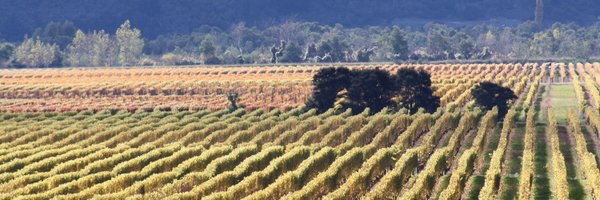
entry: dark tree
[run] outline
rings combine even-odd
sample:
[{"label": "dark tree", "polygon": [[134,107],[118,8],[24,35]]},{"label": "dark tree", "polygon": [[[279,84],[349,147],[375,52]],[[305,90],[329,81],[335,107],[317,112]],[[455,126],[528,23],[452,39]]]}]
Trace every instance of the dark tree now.
[{"label": "dark tree", "polygon": [[334,62],[330,53],[331,51],[332,53],[332,47],[326,42],[322,41],[318,44],[317,49],[317,53],[318,55],[316,61],[319,62]]},{"label": "dark tree", "polygon": [[294,43],[291,43],[284,48],[286,49],[283,49],[281,57],[278,57],[278,62],[285,63],[299,63],[303,61],[302,54],[303,54],[302,50],[298,45]]},{"label": "dark tree", "polygon": [[217,65],[222,63],[220,59],[219,58],[215,56],[213,56],[205,58],[204,63],[204,64],[211,65]]},{"label": "dark tree", "polygon": [[494,107],[498,107],[498,120],[503,119],[507,112],[509,108],[509,101],[517,98],[513,91],[508,88],[499,85],[491,82],[482,82],[471,91],[471,95],[475,98],[476,104],[483,109],[490,110]]},{"label": "dark tree", "polygon": [[9,43],[0,43],[0,67],[4,67],[5,64],[12,58],[15,51],[15,46]]},{"label": "dark tree", "polygon": [[285,50],[287,46],[287,42],[283,40],[281,40],[280,43],[280,45],[277,52],[277,57],[281,57],[283,55],[283,51]]},{"label": "dark tree", "polygon": [[458,52],[461,53],[463,59],[471,59],[475,48],[473,43],[467,40],[462,40],[458,45]]},{"label": "dark tree", "polygon": [[229,110],[230,113],[235,111],[236,110],[240,108],[245,108],[245,105],[241,104],[242,105],[238,105],[238,103],[240,100],[239,94],[235,92],[230,92],[227,96],[230,103]]},{"label": "dark tree", "polygon": [[271,61],[269,62],[273,63],[277,63],[277,54],[278,50],[276,46],[277,45],[273,45],[270,49],[271,55]]},{"label": "dark tree", "polygon": [[316,45],[314,44],[309,44],[306,49],[306,52],[304,56],[304,61],[307,62],[311,61],[311,60],[316,62],[315,58],[318,56],[317,51]]},{"label": "dark tree", "polygon": [[279,58],[283,56],[285,50],[287,45],[286,41],[282,40],[281,42],[280,40],[280,44],[279,46],[275,45],[272,46],[270,50],[271,52],[271,63],[277,63],[279,62]]},{"label": "dark tree", "polygon": [[219,64],[221,63],[220,59],[216,56],[216,49],[212,40],[212,36],[208,35],[207,35],[201,43],[200,49],[200,53],[203,61],[204,61],[204,64]]},{"label": "dark tree", "polygon": [[53,44],[57,44],[61,49],[65,49],[71,42],[75,36],[77,28],[75,27],[74,22],[66,21],[62,23],[52,22],[48,23],[44,29],[39,28],[35,30],[33,34],[33,38],[39,37],[44,42]]},{"label": "dark tree", "polygon": [[436,59],[449,59],[449,57],[454,55],[450,37],[455,30],[445,25],[436,24],[432,24],[427,27],[427,46],[428,50],[432,55]]},{"label": "dark tree", "polygon": [[480,59],[487,60],[492,58],[493,54],[489,48],[490,47],[484,47],[482,51],[476,55],[477,59]]},{"label": "dark tree", "polygon": [[356,55],[356,61],[359,62],[370,62],[370,57],[375,54],[375,47],[371,48],[364,48],[359,50]]},{"label": "dark tree", "polygon": [[368,108],[374,113],[378,112],[384,108],[389,106],[393,106],[394,104],[392,100],[395,90],[394,80],[387,71],[376,69],[371,69],[367,70],[358,70],[352,72],[350,88],[349,86],[347,93],[350,102],[343,106],[352,108],[353,112],[359,113]]},{"label": "dark tree", "polygon": [[244,58],[243,55],[239,55],[237,58],[237,64],[245,64]]},{"label": "dark tree", "polygon": [[407,60],[409,56],[409,51],[408,44],[405,38],[404,33],[400,30],[401,29],[396,27],[392,32],[390,38],[389,37],[389,42],[392,48],[392,52],[394,60]]},{"label": "dark tree", "polygon": [[313,86],[313,92],[311,100],[307,103],[307,107],[312,108],[317,108],[320,113],[324,112],[333,106],[336,100],[337,94],[350,86],[350,78],[351,73],[349,69],[344,67],[338,68],[324,68],[320,70],[313,78],[312,82]]},{"label": "dark tree", "polygon": [[458,32],[454,37],[454,41],[456,48],[456,52],[460,53],[461,57],[461,59],[471,59],[476,50],[475,45],[473,39],[469,37],[466,33],[462,32]]},{"label": "dark tree", "polygon": [[432,113],[436,111],[440,104],[440,98],[436,96],[433,96],[433,90],[431,87],[431,77],[429,73],[422,70],[418,71],[413,69],[403,68],[396,72],[396,80],[397,94],[400,106],[407,109],[412,113],[416,113],[420,108],[424,108],[427,112]]},{"label": "dark tree", "polygon": [[216,51],[216,49],[214,46],[213,39],[212,41],[212,36],[208,35],[202,40],[200,48],[200,53],[205,56],[214,55],[215,55]]},{"label": "dark tree", "polygon": [[325,40],[320,41],[318,45],[317,46],[317,51],[318,55],[322,58],[321,61],[324,62],[342,62],[346,61],[346,57],[344,52],[345,52],[349,49],[349,45],[347,43],[343,42],[341,38],[338,36],[336,36],[331,39]]}]

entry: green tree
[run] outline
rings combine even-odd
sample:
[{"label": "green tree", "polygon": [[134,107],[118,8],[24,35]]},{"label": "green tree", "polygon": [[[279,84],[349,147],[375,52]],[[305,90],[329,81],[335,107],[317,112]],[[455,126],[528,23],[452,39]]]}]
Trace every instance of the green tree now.
[{"label": "green tree", "polygon": [[320,62],[342,62],[346,61],[346,56],[344,52],[345,52],[349,49],[349,45],[343,41],[342,40],[339,35],[334,35],[331,39],[327,39],[321,40],[317,46],[317,52],[320,58],[321,58]]},{"label": "green tree", "polygon": [[22,44],[17,48],[15,53],[16,61],[26,66],[31,68],[38,67],[47,67],[51,65],[55,61],[56,61],[59,50],[58,46],[54,44],[49,44],[42,42],[40,38],[38,38],[34,41],[33,39],[29,38],[25,38]]},{"label": "green tree", "polygon": [[206,35],[202,41],[200,46],[200,50],[201,60],[202,60],[204,64],[219,64],[221,63],[220,59],[216,56],[216,49],[214,45],[213,40],[211,35]]},{"label": "green tree", "polygon": [[62,23],[55,22],[51,22],[46,25],[44,29],[39,28],[34,31],[33,38],[40,38],[43,42],[47,43],[56,44],[63,51],[73,39],[75,35],[77,29],[73,23],[74,22],[66,21]]},{"label": "green tree", "polygon": [[551,28],[552,35],[557,46],[557,50],[554,55],[565,57],[577,58],[582,59],[588,59],[592,56],[593,52],[591,48],[594,40],[593,37],[580,36],[579,33],[586,31],[577,30],[577,26],[570,24],[569,25],[556,23]]},{"label": "green tree", "polygon": [[8,62],[11,60],[14,55],[15,51],[15,46],[9,43],[0,43],[0,67],[6,67]]},{"label": "green tree", "polygon": [[531,42],[530,48],[530,52],[534,55],[546,57],[550,57],[554,55],[558,50],[559,47],[558,42],[551,31],[543,31],[545,32],[540,32],[535,34],[534,37]]},{"label": "green tree", "polygon": [[426,26],[427,30],[427,47],[431,54],[437,59],[450,59],[449,55],[453,55],[453,49],[450,42],[452,34],[454,36],[455,30],[445,25],[437,24],[430,24]]},{"label": "green tree", "polygon": [[454,36],[454,40],[456,48],[455,52],[460,53],[464,59],[471,59],[471,57],[475,54],[476,48],[475,50],[475,45],[473,39],[463,32],[459,32]]},{"label": "green tree", "polygon": [[298,63],[303,61],[302,55],[303,55],[302,49],[295,43],[291,43],[287,45],[286,44],[285,50],[284,48],[282,56],[278,58],[278,62],[285,63]]},{"label": "green tree", "polygon": [[129,66],[138,64],[139,59],[141,58],[144,45],[144,41],[141,38],[141,31],[135,28],[131,28],[130,21],[126,20],[120,27],[116,32],[116,37],[118,45],[119,53],[118,55],[119,59],[119,63],[123,66]]},{"label": "green tree", "polygon": [[393,57],[395,59],[403,60],[407,60],[409,55],[409,50],[408,43],[405,38],[405,35],[400,28],[396,27],[395,27],[391,34],[389,39],[389,43],[391,46]]}]

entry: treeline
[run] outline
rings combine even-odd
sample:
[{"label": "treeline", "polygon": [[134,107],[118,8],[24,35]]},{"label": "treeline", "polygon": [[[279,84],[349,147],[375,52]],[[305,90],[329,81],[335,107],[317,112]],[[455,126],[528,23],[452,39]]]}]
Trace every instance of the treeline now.
[{"label": "treeline", "polygon": [[[310,99],[306,104],[306,108],[315,108],[319,113],[323,113],[332,108],[352,109],[355,114],[362,113],[366,108],[372,113],[377,113],[386,108],[396,111],[406,112],[413,114],[419,111],[433,113],[440,107],[440,97],[435,96],[430,74],[423,70],[416,70],[412,68],[401,68],[394,74],[377,68],[373,69],[349,69],[345,67],[330,67],[320,69],[314,76],[312,81],[313,91]],[[481,82],[468,92],[474,97],[476,106],[487,111],[497,108],[498,120],[502,120],[507,113],[513,100],[518,98],[511,89],[491,82]]]},{"label": "treeline", "polygon": [[72,23],[68,22],[62,23],[51,23],[44,30],[39,29],[34,32],[33,37],[25,36],[24,41],[18,45],[7,43],[0,44],[0,66],[19,68],[25,68],[75,66],[81,67],[90,66],[124,66],[139,65],[142,58],[144,57],[143,52],[144,41],[141,37],[141,31],[130,26],[130,22],[126,21],[117,30],[115,34],[111,35],[102,30],[85,33],[81,30],[77,30]]},{"label": "treeline", "polygon": [[493,60],[497,61],[559,58],[564,58],[585,60],[600,56],[600,21],[585,27],[574,24],[565,24],[557,23],[546,29],[539,29],[534,22],[528,21],[513,27],[486,25],[467,26],[456,28],[441,24],[432,23],[418,28],[407,28],[394,26],[355,28],[346,28],[341,25],[331,26],[316,23],[290,21],[265,28],[260,28],[238,23],[225,30],[210,26],[202,26],[188,34],[161,35],[153,39],[144,39],[141,30],[134,28],[127,20],[114,34],[101,30],[81,31],[71,22],[49,24],[44,28],[38,29],[29,36],[25,36],[23,43],[0,43],[0,66],[17,68],[22,67],[103,66],[219,64],[240,64],[348,62],[423,62],[445,60]]}]

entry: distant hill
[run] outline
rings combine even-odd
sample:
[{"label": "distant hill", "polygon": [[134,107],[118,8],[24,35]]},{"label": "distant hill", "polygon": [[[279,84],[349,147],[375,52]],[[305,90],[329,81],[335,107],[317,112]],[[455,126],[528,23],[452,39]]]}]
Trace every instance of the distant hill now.
[{"label": "distant hill", "polygon": [[[188,32],[202,25],[209,25],[227,28],[232,24],[243,21],[250,25],[267,25],[279,23],[286,20],[313,21],[328,24],[340,23],[345,26],[359,26],[421,23],[430,21],[447,22],[459,22],[482,21],[494,19],[518,21],[532,20],[535,0],[0,0],[0,38],[18,40],[38,27],[42,27],[51,21],[72,21],[79,27],[85,30],[103,29],[113,31],[126,19],[131,19],[134,26],[139,27],[147,38],[162,34],[177,32]],[[596,20],[599,15],[600,0],[545,0],[545,22],[549,24],[555,22],[574,22],[580,24],[588,24]]]}]

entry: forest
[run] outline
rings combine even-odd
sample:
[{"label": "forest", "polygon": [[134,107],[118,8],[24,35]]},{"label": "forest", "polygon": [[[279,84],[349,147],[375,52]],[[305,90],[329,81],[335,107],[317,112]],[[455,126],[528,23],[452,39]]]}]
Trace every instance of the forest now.
[{"label": "forest", "polygon": [[52,22],[25,35],[22,42],[0,42],[0,66],[14,68],[112,66],[130,66],[240,64],[299,63],[372,62],[391,62],[474,61],[502,62],[536,60],[594,60],[600,56],[600,20],[588,26],[581,26],[574,23],[555,23],[548,27],[542,27],[533,21],[527,21],[514,26],[499,26],[483,24],[456,28],[445,24],[430,23],[418,28],[395,26],[371,26],[363,28],[352,28],[338,24],[331,26],[313,22],[288,21],[264,28],[238,23],[226,29],[214,26],[202,25],[189,34],[170,34],[160,35],[153,39],[144,38],[144,31],[136,27],[134,22],[127,20],[114,32],[99,30],[82,31],[74,22]]}]

